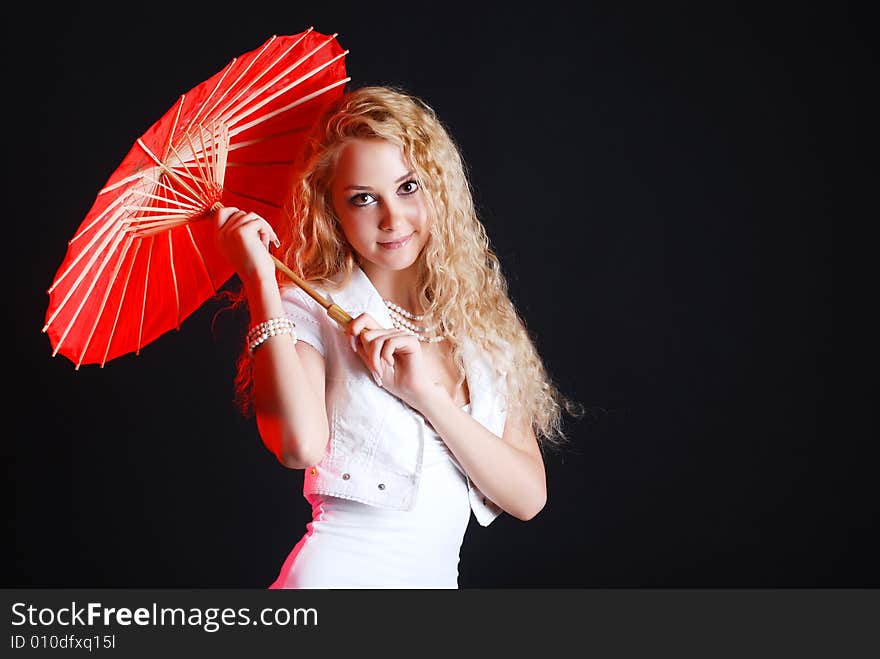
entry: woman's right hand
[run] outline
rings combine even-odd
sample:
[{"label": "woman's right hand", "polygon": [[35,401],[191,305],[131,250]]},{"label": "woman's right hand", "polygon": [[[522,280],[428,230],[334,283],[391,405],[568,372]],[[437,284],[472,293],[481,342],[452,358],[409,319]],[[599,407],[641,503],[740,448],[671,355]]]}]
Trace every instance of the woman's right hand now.
[{"label": "woman's right hand", "polygon": [[269,242],[273,243],[276,247],[280,245],[280,241],[269,223],[256,213],[243,211],[233,206],[226,206],[215,212],[215,241],[218,249],[237,273],[244,283],[255,281],[267,281],[275,278],[275,264],[269,253]]}]

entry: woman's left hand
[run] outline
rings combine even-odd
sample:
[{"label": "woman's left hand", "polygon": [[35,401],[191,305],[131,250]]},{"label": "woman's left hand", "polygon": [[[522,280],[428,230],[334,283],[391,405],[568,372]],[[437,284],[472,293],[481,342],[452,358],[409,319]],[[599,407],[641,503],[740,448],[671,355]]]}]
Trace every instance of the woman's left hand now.
[{"label": "woman's left hand", "polygon": [[434,383],[427,377],[421,343],[416,336],[402,330],[377,328],[369,329],[364,321],[368,321],[364,314],[350,322],[349,333],[352,337],[357,353],[367,367],[378,379],[377,384],[416,409],[420,409],[422,403],[435,389]]}]

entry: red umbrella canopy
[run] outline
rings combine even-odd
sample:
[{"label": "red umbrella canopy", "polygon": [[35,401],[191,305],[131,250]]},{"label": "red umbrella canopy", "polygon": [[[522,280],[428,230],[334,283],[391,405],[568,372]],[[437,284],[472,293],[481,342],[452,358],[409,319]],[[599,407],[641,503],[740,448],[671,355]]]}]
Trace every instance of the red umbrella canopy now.
[{"label": "red umbrella canopy", "polygon": [[211,221],[203,221],[217,202],[258,212],[275,226],[292,182],[291,167],[306,133],[326,104],[341,94],[346,83],[345,54],[334,35],[323,35],[310,28],[301,34],[272,37],[258,48],[230,61],[223,69],[186,93],[137,140],[104,186],[71,240],[50,289],[45,327],[55,355],[60,353],[76,364],[100,364],[140,349],[171,329],[179,329],[181,322],[217,292],[233,273],[214,245]]}]

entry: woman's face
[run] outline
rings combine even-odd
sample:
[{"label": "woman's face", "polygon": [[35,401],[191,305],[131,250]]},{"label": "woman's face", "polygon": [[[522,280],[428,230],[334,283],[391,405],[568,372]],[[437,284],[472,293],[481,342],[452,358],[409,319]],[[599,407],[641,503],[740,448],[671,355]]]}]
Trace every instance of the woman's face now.
[{"label": "woman's face", "polygon": [[383,139],[354,139],[345,145],[340,153],[331,190],[333,207],[347,240],[360,257],[361,265],[369,275],[371,269],[392,270],[397,271],[407,269],[415,263],[429,237],[429,224],[425,195],[415,178],[413,170],[405,161],[401,147]]}]

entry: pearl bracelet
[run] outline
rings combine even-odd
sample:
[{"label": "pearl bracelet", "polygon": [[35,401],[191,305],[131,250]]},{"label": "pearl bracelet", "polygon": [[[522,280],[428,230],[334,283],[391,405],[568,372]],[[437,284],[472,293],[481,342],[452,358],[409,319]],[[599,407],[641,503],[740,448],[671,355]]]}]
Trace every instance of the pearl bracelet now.
[{"label": "pearl bracelet", "polygon": [[290,334],[293,338],[295,345],[297,341],[297,336],[295,332],[295,325],[291,319],[286,317],[274,318],[259,323],[250,329],[247,335],[247,342],[249,352],[252,356],[254,352],[260,345],[273,336],[284,334]]},{"label": "pearl bracelet", "polygon": [[284,316],[286,317],[275,317],[259,323],[250,328],[247,335],[247,340],[249,342],[261,334],[269,330],[276,329],[283,326],[290,326],[295,327],[294,323],[290,317]]}]

